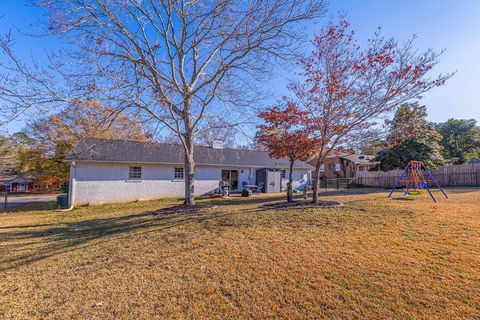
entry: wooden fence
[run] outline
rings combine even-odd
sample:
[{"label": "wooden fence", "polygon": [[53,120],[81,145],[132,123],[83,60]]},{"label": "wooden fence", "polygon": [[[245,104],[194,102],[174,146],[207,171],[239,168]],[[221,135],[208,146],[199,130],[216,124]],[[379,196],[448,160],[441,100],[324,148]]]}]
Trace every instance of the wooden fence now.
[{"label": "wooden fence", "polygon": [[[469,164],[445,166],[441,166],[431,172],[434,177],[442,187],[465,186],[480,186],[480,163]],[[360,172],[356,183],[361,187],[375,187],[390,188],[394,186],[396,180],[402,174],[403,170],[393,170],[385,172],[379,171]],[[405,186],[404,182],[398,186]]]}]

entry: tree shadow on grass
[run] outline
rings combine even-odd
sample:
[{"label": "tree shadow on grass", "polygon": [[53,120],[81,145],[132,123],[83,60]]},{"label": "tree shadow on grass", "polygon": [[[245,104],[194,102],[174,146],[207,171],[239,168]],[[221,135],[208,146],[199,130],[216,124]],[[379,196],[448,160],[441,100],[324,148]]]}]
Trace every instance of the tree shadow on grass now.
[{"label": "tree shadow on grass", "polygon": [[249,205],[257,205],[272,202],[282,201],[286,201],[286,195],[278,195],[267,197],[262,195],[258,196],[255,195],[250,197],[243,197],[239,195],[230,196],[221,198],[214,198],[202,200],[218,206],[226,206]]},{"label": "tree shadow on grass", "polygon": [[219,212],[204,214],[185,214],[162,216],[154,216],[151,211],[141,213],[102,219],[93,219],[77,222],[72,222],[53,224],[12,226],[10,232],[6,227],[0,234],[0,272],[11,270],[60,254],[97,244],[103,242],[116,241],[123,238],[156,232],[186,225],[204,223],[208,220],[217,219],[230,214]]},{"label": "tree shadow on grass", "polygon": [[[230,218],[237,213],[248,214],[257,214],[264,211],[259,206],[269,203],[285,201],[286,197],[282,194],[271,196],[256,196],[245,198],[238,196],[234,196],[223,199],[215,199],[205,198],[199,201],[214,204],[218,209],[186,214],[153,215],[152,210],[115,217],[88,219],[88,213],[84,213],[88,220],[72,222],[64,222],[27,225],[17,225],[6,227],[0,227],[0,272],[15,269],[57,255],[89,246],[153,232],[160,232],[177,227],[198,224],[203,228],[209,231],[214,230],[219,233],[226,228],[231,228],[239,226],[247,226],[251,223],[271,223],[267,220],[251,222],[247,219],[234,221]],[[343,192],[335,192],[334,195],[342,195],[347,193]],[[302,195],[295,195],[295,199],[301,199]],[[326,194],[321,192],[320,196]],[[132,212],[136,209],[132,207]]]},{"label": "tree shadow on grass", "polygon": [[319,190],[319,197],[324,196],[336,196],[355,195],[362,195],[378,193],[387,193],[391,190],[379,188],[351,188],[351,189],[329,190]]},{"label": "tree shadow on grass", "polygon": [[[249,204],[263,204],[271,202],[275,202],[286,201],[286,193],[284,194],[276,194],[272,196],[265,196],[265,194],[258,195],[254,195],[250,197],[243,197],[239,194],[234,194],[230,196],[222,198],[204,198],[203,201],[209,201],[213,204],[218,205],[224,205]],[[362,195],[377,193],[381,194],[385,192],[385,198],[388,194],[388,191],[384,189],[372,188],[357,188],[353,189],[349,189],[333,190],[328,191],[320,190],[319,195],[320,201],[322,197],[335,196]],[[303,200],[303,194],[294,194],[293,196],[294,200]],[[307,201],[311,200],[312,196],[312,192],[309,192],[307,196]]]}]

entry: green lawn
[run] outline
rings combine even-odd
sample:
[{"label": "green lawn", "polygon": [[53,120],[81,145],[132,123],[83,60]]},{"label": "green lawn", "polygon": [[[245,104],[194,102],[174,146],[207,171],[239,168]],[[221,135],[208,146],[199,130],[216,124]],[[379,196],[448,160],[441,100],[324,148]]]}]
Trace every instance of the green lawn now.
[{"label": "green lawn", "polygon": [[181,203],[173,200],[167,200],[80,208],[69,212],[35,211],[12,213],[0,216],[0,319],[243,319],[247,318],[336,319],[480,319],[480,190],[457,189],[449,191],[450,200],[435,204],[425,195],[386,199],[386,191],[328,192],[324,199],[344,201],[346,207],[338,209],[311,209],[265,210],[260,206],[282,198],[263,196],[259,197],[203,200],[215,204],[215,208],[192,214],[151,215],[151,211]]}]

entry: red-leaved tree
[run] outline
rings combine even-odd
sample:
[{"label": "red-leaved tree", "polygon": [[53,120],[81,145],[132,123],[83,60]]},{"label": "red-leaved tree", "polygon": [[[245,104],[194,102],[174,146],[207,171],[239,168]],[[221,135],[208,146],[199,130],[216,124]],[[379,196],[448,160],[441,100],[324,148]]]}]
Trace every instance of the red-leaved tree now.
[{"label": "red-leaved tree", "polygon": [[310,138],[306,130],[306,121],[308,121],[308,113],[298,109],[295,103],[287,102],[285,106],[276,106],[268,109],[260,113],[259,117],[264,120],[264,124],[258,126],[260,133],[256,136],[259,144],[269,150],[270,157],[278,158],[288,158],[290,162],[289,175],[287,189],[287,202],[293,202],[293,176],[294,162],[297,160],[305,160],[314,151],[315,140]]},{"label": "red-leaved tree", "polygon": [[415,37],[401,45],[393,39],[384,39],[377,31],[363,49],[356,41],[348,22],[342,19],[339,23],[330,22],[313,40],[314,49],[308,57],[300,61],[302,81],[290,84],[289,88],[294,94],[296,103],[300,110],[308,113],[310,138],[316,141],[317,148],[315,154],[316,159],[313,186],[313,201],[318,203],[318,185],[320,168],[327,156],[337,148],[351,145],[354,141],[359,141],[375,127],[378,121],[406,101],[420,97],[424,93],[435,87],[442,85],[453,74],[439,75],[434,78],[428,77],[429,72],[438,62],[438,58],[442,52],[438,53],[431,49],[418,54],[413,46]]}]

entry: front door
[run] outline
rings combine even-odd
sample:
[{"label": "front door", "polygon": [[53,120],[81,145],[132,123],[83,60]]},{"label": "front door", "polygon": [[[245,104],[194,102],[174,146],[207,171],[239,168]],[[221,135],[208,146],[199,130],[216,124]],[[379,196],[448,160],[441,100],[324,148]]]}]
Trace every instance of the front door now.
[{"label": "front door", "polygon": [[238,190],[239,182],[239,175],[238,170],[222,170],[222,181],[227,182],[230,184],[230,190]]},{"label": "front door", "polygon": [[238,170],[231,170],[231,175],[230,173],[231,181],[231,189],[234,190],[238,190],[239,184],[239,177]]}]

